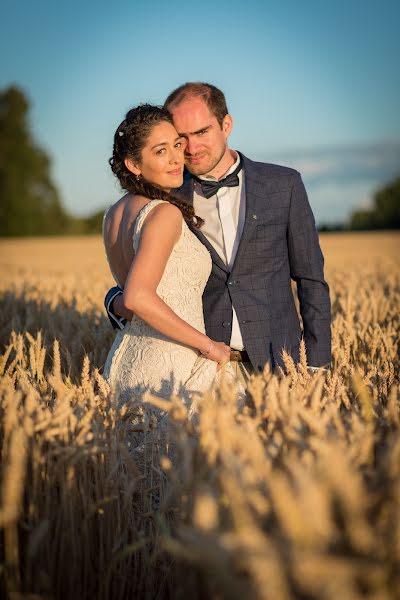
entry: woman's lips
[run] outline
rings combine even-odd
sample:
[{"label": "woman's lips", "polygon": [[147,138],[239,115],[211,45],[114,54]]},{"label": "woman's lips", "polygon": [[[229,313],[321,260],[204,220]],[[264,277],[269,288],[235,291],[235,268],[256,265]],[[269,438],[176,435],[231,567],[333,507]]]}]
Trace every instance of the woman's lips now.
[{"label": "woman's lips", "polygon": [[181,175],[182,172],[180,168],[173,170],[168,172],[168,174],[173,175],[171,176],[176,176]]}]

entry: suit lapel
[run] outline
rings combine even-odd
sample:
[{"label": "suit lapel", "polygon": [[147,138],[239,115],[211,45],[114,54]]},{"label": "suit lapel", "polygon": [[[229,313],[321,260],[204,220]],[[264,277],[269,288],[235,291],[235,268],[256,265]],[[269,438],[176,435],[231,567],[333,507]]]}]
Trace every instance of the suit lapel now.
[{"label": "suit lapel", "polygon": [[257,205],[258,206],[256,190],[259,185],[259,182],[256,175],[256,171],[251,161],[242,155],[244,172],[245,192],[246,209],[245,214],[245,221],[241,237],[238,248],[232,268],[233,271],[244,255],[249,241],[253,238],[258,221]]},{"label": "suit lapel", "polygon": [[194,234],[203,244],[209,251],[211,255],[213,261],[219,268],[228,273],[230,272],[228,266],[224,262],[216,251],[213,245],[209,241],[205,235],[200,230],[190,226],[191,230]]}]

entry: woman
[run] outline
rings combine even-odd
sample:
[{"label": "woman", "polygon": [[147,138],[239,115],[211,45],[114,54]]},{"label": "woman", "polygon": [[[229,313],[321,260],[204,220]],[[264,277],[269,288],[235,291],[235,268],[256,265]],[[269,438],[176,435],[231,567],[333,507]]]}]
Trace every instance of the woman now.
[{"label": "woman", "polygon": [[115,133],[113,152],[110,164],[123,189],[129,192],[107,211],[104,220],[103,237],[110,268],[117,283],[124,287],[123,306],[134,313],[132,320],[117,334],[106,361],[104,372],[110,383],[119,390],[122,401],[139,400],[147,390],[166,399],[175,393],[190,402],[193,392],[207,391],[215,380],[216,372],[229,361],[230,348],[222,342],[210,339],[205,333],[202,303],[202,294],[211,270],[211,258],[207,250],[188,227],[188,223],[196,227],[201,226],[201,220],[194,215],[193,208],[171,194],[171,189],[179,187],[183,182],[184,140],[178,136],[169,113],[163,108],[147,105],[142,105],[129,111]]}]

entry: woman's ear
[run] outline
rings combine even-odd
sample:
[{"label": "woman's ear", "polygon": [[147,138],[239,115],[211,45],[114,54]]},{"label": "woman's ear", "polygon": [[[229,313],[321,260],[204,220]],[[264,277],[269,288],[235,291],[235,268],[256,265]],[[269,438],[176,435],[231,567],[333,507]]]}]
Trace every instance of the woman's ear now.
[{"label": "woman's ear", "polygon": [[138,176],[141,174],[141,171],[139,167],[132,159],[128,157],[124,161],[124,163],[127,169],[135,175]]}]

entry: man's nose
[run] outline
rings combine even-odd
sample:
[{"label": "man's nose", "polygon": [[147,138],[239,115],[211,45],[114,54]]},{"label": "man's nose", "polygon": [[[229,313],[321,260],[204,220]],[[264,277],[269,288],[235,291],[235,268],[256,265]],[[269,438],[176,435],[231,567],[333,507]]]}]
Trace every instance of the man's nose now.
[{"label": "man's nose", "polygon": [[185,150],[185,153],[191,155],[195,155],[199,148],[199,145],[195,138],[187,138],[187,142]]}]

